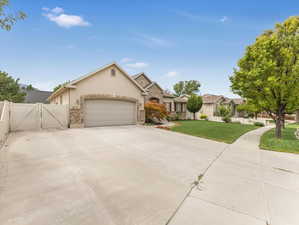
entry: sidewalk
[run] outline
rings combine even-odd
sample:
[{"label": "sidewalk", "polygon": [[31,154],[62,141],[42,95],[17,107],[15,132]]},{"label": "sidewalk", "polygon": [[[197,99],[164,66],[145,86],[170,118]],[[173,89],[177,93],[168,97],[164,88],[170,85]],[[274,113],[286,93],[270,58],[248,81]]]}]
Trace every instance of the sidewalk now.
[{"label": "sidewalk", "polygon": [[199,186],[195,187],[171,220],[169,225],[278,225],[299,225],[299,155],[259,150],[258,146],[259,142],[259,138],[265,130],[270,128],[260,128],[260,129],[249,132],[227,148],[225,152],[216,160],[206,172],[201,180]]}]

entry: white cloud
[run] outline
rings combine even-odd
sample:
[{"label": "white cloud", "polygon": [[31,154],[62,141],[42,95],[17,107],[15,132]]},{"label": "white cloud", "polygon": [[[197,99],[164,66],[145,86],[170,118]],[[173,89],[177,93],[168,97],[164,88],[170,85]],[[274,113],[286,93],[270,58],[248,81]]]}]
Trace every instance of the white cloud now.
[{"label": "white cloud", "polygon": [[180,74],[176,71],[170,71],[164,75],[167,77],[175,77],[179,75]]},{"label": "white cloud", "polygon": [[224,23],[228,21],[228,17],[227,16],[223,16],[220,20],[220,22]]},{"label": "white cloud", "polygon": [[50,10],[47,8],[43,8],[44,11],[48,11],[46,12],[48,13],[42,14],[51,21],[56,23],[58,26],[66,28],[70,28],[76,26],[90,26],[90,24],[89,22],[84,20],[83,17],[75,15],[65,14],[63,9],[58,7],[56,7]]},{"label": "white cloud", "polygon": [[173,12],[179,16],[184,17],[190,20],[198,22],[209,23],[215,23],[219,22],[224,23],[230,20],[229,19],[227,16],[225,16],[221,17],[220,19],[216,17],[212,16],[205,16],[196,14],[186,11],[181,10],[177,10]]},{"label": "white cloud", "polygon": [[137,69],[144,68],[148,66],[148,64],[144,62],[135,62],[137,63],[127,64],[125,65],[130,68]]},{"label": "white cloud", "polygon": [[60,14],[64,12],[64,9],[59,7],[56,7],[52,9],[51,12],[56,14]]},{"label": "white cloud", "polygon": [[140,42],[149,47],[169,47],[173,46],[173,43],[170,41],[153,36],[145,34],[137,34],[138,37],[136,38],[135,39]]},{"label": "white cloud", "polygon": [[46,7],[43,7],[42,10],[45,11],[50,11],[50,9]]},{"label": "white cloud", "polygon": [[127,63],[133,61],[133,59],[131,58],[126,57],[124,58],[123,58],[119,61],[122,63]]}]

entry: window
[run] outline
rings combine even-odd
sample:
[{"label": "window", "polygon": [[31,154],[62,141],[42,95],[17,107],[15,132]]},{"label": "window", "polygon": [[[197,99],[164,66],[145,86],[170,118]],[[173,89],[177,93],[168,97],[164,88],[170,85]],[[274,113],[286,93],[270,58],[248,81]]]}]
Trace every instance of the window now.
[{"label": "window", "polygon": [[111,69],[111,75],[114,76],[116,75],[115,69]]}]

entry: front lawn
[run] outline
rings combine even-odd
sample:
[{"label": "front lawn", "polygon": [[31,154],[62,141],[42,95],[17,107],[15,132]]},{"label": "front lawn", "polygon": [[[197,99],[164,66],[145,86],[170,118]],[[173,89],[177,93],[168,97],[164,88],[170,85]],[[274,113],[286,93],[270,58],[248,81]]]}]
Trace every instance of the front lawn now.
[{"label": "front lawn", "polygon": [[293,123],[295,124],[289,124],[282,132],[282,139],[279,139],[275,138],[274,133],[275,135],[275,129],[272,129],[264,133],[261,138],[260,143],[260,148],[268,150],[283,152],[295,153],[299,154],[299,141],[295,136],[294,132],[296,131],[296,128],[299,128],[299,124],[297,123],[298,124]]},{"label": "front lawn", "polygon": [[179,121],[177,126],[172,127],[171,130],[174,131],[191,135],[204,138],[211,139],[217,141],[228,143],[232,143],[242,135],[248,132],[257,128],[259,128],[253,125],[247,125],[235,123],[227,123],[208,121],[193,121],[187,120],[189,121]]}]

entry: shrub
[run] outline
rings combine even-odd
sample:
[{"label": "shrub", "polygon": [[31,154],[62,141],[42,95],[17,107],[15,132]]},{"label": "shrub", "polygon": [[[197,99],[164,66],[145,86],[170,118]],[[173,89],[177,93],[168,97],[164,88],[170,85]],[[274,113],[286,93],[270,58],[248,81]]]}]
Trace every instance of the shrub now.
[{"label": "shrub", "polygon": [[208,120],[208,116],[205,114],[201,114],[200,117],[200,119],[204,120]]},{"label": "shrub", "polygon": [[223,119],[222,120],[226,123],[230,123],[231,121],[231,117],[229,116],[225,116],[221,118]]},{"label": "shrub", "polygon": [[195,116],[196,112],[197,112],[201,109],[203,101],[202,100],[201,96],[198,96],[194,94],[190,94],[192,95],[188,98],[187,104],[187,108],[189,112],[193,113],[193,118],[195,121]]},{"label": "shrub", "polygon": [[255,126],[264,127],[265,126],[264,123],[260,122],[255,122],[254,124]]},{"label": "shrub", "polygon": [[146,122],[151,123],[158,123],[162,120],[166,118],[168,114],[166,108],[164,104],[161,104],[153,102],[149,102],[144,105],[145,111]]}]

